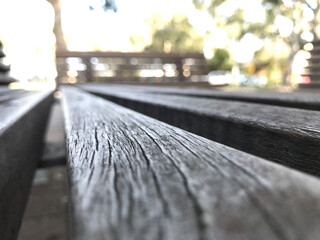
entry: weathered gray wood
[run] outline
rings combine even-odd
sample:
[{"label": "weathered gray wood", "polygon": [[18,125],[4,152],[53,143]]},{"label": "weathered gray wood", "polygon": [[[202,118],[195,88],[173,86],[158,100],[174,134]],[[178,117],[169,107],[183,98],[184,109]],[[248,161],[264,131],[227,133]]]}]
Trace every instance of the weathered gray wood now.
[{"label": "weathered gray wood", "polygon": [[16,82],[17,80],[11,77],[6,75],[0,74],[0,85],[7,85],[11,83]]},{"label": "weathered gray wood", "polygon": [[20,91],[0,91],[0,97],[10,96],[7,100],[0,103],[0,240],[11,240],[16,239],[27,200],[33,176],[34,170],[41,155],[42,139],[47,118],[52,98],[52,92],[36,92],[28,93]]},{"label": "weathered gray wood", "polygon": [[117,88],[89,85],[90,86],[81,85],[87,90],[120,104],[165,122],[213,140],[250,153],[300,170],[318,176],[320,175],[320,163],[319,159],[320,153],[320,112],[249,103],[202,98],[156,94],[129,91],[125,88],[121,92],[121,88]]},{"label": "weathered gray wood", "polygon": [[10,71],[10,66],[4,64],[0,62],[0,72],[2,73],[5,72],[3,73]]},{"label": "weathered gray wood", "polygon": [[14,90],[10,89],[6,86],[0,86],[0,104],[5,104],[5,102],[9,102],[11,100],[17,99],[31,94],[31,92],[26,91],[19,89]]},{"label": "weathered gray wood", "polygon": [[2,49],[1,48],[0,46],[0,58],[6,57],[5,56],[5,55]]},{"label": "weathered gray wood", "polygon": [[[162,94],[169,95],[184,96],[188,96],[202,98],[209,98],[236,101],[258,103],[270,105],[290,107],[291,108],[296,108],[312,110],[320,110],[320,99],[319,94],[313,93],[288,93],[266,92],[229,92],[221,91],[213,89],[189,88],[165,87],[140,86],[126,85],[123,86],[114,84],[108,85],[109,88],[119,89],[120,91],[125,89],[129,91],[133,91],[143,93]],[[90,84],[86,84],[84,85],[79,85],[82,87],[90,86]],[[106,84],[101,84],[102,88]]]},{"label": "weathered gray wood", "polygon": [[163,239],[168,240],[207,240],[211,239],[228,240],[238,239],[249,240],[264,239],[268,240],[279,239],[301,240],[316,239],[320,236],[320,183],[318,179],[219,144],[158,121],[72,87],[62,88],[65,117],[68,165],[72,230],[73,239],[80,240],[96,239],[123,240]]}]

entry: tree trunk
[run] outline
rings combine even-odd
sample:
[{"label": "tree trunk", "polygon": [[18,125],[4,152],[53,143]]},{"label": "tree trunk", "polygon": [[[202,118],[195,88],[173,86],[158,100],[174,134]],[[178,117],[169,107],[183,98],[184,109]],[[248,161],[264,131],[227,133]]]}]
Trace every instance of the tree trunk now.
[{"label": "tree trunk", "polygon": [[55,22],[54,31],[53,29],[56,39],[56,51],[63,51],[67,50],[66,43],[64,37],[63,30],[62,32],[61,15],[61,0],[48,0],[52,5],[54,9],[55,13]]},{"label": "tree trunk", "polygon": [[292,68],[293,61],[294,57],[298,51],[293,49],[292,49],[289,57],[287,61],[287,68],[284,74],[283,75],[282,83],[284,86],[288,86],[291,85]]}]

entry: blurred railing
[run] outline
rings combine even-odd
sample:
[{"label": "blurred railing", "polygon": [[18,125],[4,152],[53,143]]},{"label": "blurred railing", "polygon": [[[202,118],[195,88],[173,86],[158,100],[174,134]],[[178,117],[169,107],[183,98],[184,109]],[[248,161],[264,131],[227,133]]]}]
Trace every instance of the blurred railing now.
[{"label": "blurred railing", "polygon": [[133,53],[111,52],[56,52],[56,61],[58,74],[57,83],[73,83],[96,82],[177,82],[181,81],[186,82],[191,81],[195,82],[205,80],[204,76],[208,74],[208,67],[203,54],[199,53],[165,53],[147,52]]},{"label": "blurred railing", "polygon": [[310,58],[307,59],[308,63],[306,67],[304,68],[304,72],[302,75],[302,79],[298,86],[301,88],[320,88],[320,40],[316,40],[311,43],[312,45],[311,49],[309,50],[310,54]]}]

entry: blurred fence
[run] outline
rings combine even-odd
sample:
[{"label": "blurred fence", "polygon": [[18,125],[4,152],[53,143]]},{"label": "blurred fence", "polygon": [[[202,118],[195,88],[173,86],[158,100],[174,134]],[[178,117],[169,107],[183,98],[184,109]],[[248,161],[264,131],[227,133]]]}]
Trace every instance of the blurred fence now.
[{"label": "blurred fence", "polygon": [[163,53],[147,52],[133,53],[111,52],[56,52],[56,61],[58,74],[57,83],[73,83],[96,82],[177,82],[181,81],[186,82],[194,82],[203,81],[208,72],[208,68],[203,53]]},{"label": "blurred fence", "polygon": [[319,88],[320,86],[320,40],[316,40],[312,42],[312,47],[309,51],[310,53],[310,57],[311,58],[307,59],[308,63],[306,67],[304,68],[304,72],[302,75],[302,80],[299,84],[300,89],[301,88]]}]

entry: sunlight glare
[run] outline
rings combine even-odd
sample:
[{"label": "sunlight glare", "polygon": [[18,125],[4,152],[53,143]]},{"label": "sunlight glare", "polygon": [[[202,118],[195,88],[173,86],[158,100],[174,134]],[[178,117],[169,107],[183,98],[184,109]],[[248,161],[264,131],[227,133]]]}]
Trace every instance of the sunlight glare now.
[{"label": "sunlight glare", "polygon": [[226,1],[217,8],[217,12],[222,15],[226,17],[229,17],[239,9],[242,9],[244,12],[244,19],[249,22],[263,22],[265,18],[265,12],[260,0],[256,1],[248,0],[230,0]]},{"label": "sunlight glare", "polygon": [[[56,75],[54,56],[54,50],[55,38],[52,31],[54,22],[54,12],[52,6],[47,1],[39,0],[31,0],[27,1],[19,0],[2,0],[0,3],[0,37],[4,44],[4,50],[11,65],[11,70],[10,75],[15,78],[21,81],[21,87],[27,87],[24,85],[32,84],[32,89],[37,88],[37,83],[41,85],[39,88],[45,88],[46,83],[49,89],[54,85],[54,79]],[[19,83],[15,83],[13,87],[18,88]]]},{"label": "sunlight glare", "polygon": [[[88,1],[66,0],[62,0],[63,7],[62,18],[63,29],[67,40],[67,45],[69,50],[78,51],[90,51],[94,50],[111,51],[119,51],[124,52],[137,50],[130,41],[130,35],[137,35],[142,36],[147,45],[150,41],[150,29],[144,20],[150,18],[155,13],[161,13],[161,16],[167,20],[170,20],[173,14],[182,14],[187,13],[191,15],[199,16],[199,13],[195,11],[191,0],[178,0],[172,1],[168,0],[158,1],[143,0],[129,1],[121,0],[115,1],[119,10],[115,13],[110,11],[106,12],[99,10],[90,11]],[[211,26],[204,27],[203,21],[195,23],[194,18],[190,17],[197,27],[198,31],[203,32]],[[144,46],[140,46],[138,50],[143,50]]]},{"label": "sunlight glare", "polygon": [[240,42],[236,42],[232,43],[229,50],[234,54],[234,60],[239,63],[244,63],[248,62],[252,60],[254,56],[254,53],[262,48],[263,44],[263,42],[258,38],[251,33],[246,33],[242,39],[241,38]]},{"label": "sunlight glare", "polygon": [[279,30],[279,32],[282,37],[286,37],[290,36],[293,31],[294,26],[293,21],[285,17],[281,16],[277,16],[275,20],[275,24]]},{"label": "sunlight glare", "polygon": [[313,10],[308,7],[307,4],[302,4],[303,13],[303,17],[308,21],[309,21],[309,22],[313,20],[315,16]]}]

